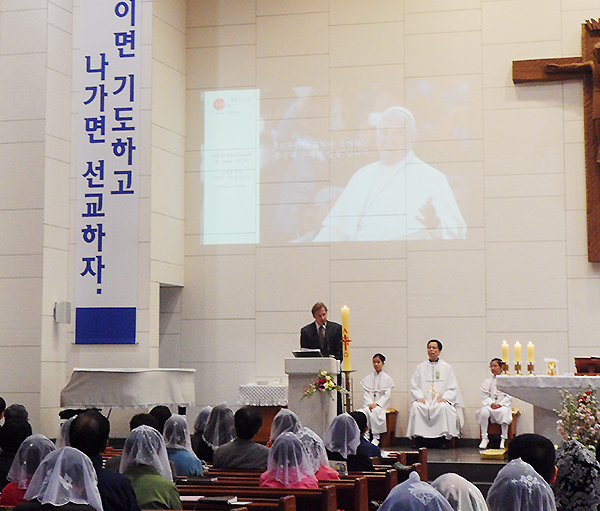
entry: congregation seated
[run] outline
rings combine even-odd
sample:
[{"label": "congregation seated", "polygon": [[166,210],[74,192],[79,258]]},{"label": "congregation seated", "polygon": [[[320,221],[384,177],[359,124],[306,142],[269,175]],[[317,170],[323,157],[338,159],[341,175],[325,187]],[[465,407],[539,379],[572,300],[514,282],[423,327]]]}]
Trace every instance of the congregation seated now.
[{"label": "congregation seated", "polygon": [[103,460],[101,455],[108,446],[110,430],[110,422],[105,416],[95,410],[89,410],[74,417],[70,423],[69,432],[69,439],[71,446],[81,451],[90,458],[98,480],[98,490],[100,494],[104,511],[139,511],[136,495],[129,479],[120,473],[108,471],[103,468]]},{"label": "congregation seated", "polygon": [[[158,431],[159,425],[155,417],[147,413],[139,413],[132,417],[129,424],[130,431],[142,425],[150,426]],[[120,472],[121,456],[113,456],[106,461],[104,469],[114,472]],[[171,467],[173,471],[175,468],[174,463]]]},{"label": "congregation seated", "polygon": [[4,488],[9,482],[7,478],[9,472],[16,454],[22,442],[32,434],[32,428],[28,421],[20,419],[5,420],[5,424],[0,430],[0,490]]},{"label": "congregation seated", "polygon": [[419,475],[415,472],[411,472],[408,479],[392,489],[378,511],[410,511],[414,510],[425,511],[453,511],[449,503],[437,490],[427,483],[420,480]]},{"label": "congregation seated", "polygon": [[194,432],[191,436],[191,440],[192,448],[197,457],[202,460],[207,461],[209,456],[212,456],[213,451],[204,441],[202,437],[208,419],[212,410],[212,406],[205,406],[198,414],[194,423]]},{"label": "congregation seated", "polygon": [[202,440],[207,446],[201,459],[203,459],[210,464],[213,462],[214,451],[219,447],[233,441],[235,437],[234,418],[234,411],[225,403],[221,403],[212,409],[202,435]]},{"label": "congregation seated", "polygon": [[162,435],[155,429],[149,426],[143,425],[132,430],[125,441],[120,467],[120,472],[130,479],[136,495],[137,502],[142,509],[183,509],[177,489],[172,481],[172,475],[166,449]]},{"label": "congregation seated", "polygon": [[554,496],[549,484],[530,464],[519,458],[511,461],[499,471],[488,493],[487,502],[489,511],[556,511]]},{"label": "congregation seated", "polygon": [[553,483],[556,477],[555,454],[555,448],[553,443],[547,438],[541,435],[533,433],[529,433],[516,436],[511,441],[507,450],[507,454],[509,461],[520,459],[529,464],[547,483]]},{"label": "congregation seated", "polygon": [[330,426],[325,433],[323,439],[327,454],[329,460],[346,462],[348,471],[373,471],[374,467],[370,458],[365,451],[360,448],[360,440],[361,436],[360,431],[356,422],[348,413],[343,413],[335,417]]},{"label": "congregation seated", "polygon": [[475,485],[459,475],[455,473],[447,473],[441,475],[431,483],[432,487],[440,492],[448,502],[454,511],[488,511],[485,499],[480,491]]},{"label": "congregation seated", "polygon": [[24,405],[20,404],[13,404],[9,406],[4,410],[4,415],[5,423],[15,420],[16,421],[28,421],[29,417],[28,412]]},{"label": "congregation seated", "polygon": [[149,413],[152,416],[157,420],[158,426],[158,430],[161,434],[164,433],[164,428],[166,421],[170,418],[172,414],[170,410],[167,406],[163,405],[157,405],[150,410]]},{"label": "congregation seated", "polygon": [[557,511],[592,510],[596,509],[600,503],[600,465],[594,454],[577,440],[573,439],[564,442],[556,451],[557,476],[553,486]]},{"label": "congregation seated", "polygon": [[366,438],[366,434],[368,430],[368,420],[366,414],[362,410],[358,410],[350,413],[350,414],[356,422],[359,428],[360,434],[360,446],[370,458],[378,457],[381,461],[381,452],[380,448],[372,443]]},{"label": "congregation seated", "polygon": [[74,419],[75,419],[76,415],[73,415],[64,421],[60,426],[60,430],[56,440],[56,447],[59,448],[66,446],[70,446],[70,426]]},{"label": "congregation seated", "polygon": [[32,477],[39,465],[46,455],[55,450],[55,444],[43,435],[39,434],[35,434],[26,438],[21,444],[15,456],[7,477],[9,482],[4,488],[0,494],[0,506],[12,507],[25,502],[24,496]]},{"label": "congregation seated", "polygon": [[281,433],[287,432],[298,433],[303,427],[301,422],[297,414],[291,410],[283,407],[274,417],[271,426],[269,442],[272,443]]},{"label": "congregation seated", "polygon": [[256,408],[248,407],[242,407],[235,412],[234,419],[234,426],[236,434],[236,438],[231,442],[220,446],[214,451],[213,460],[213,465],[216,468],[231,469],[251,469],[266,470],[269,451],[267,447],[253,441],[254,436],[257,434],[263,422],[262,416]]},{"label": "congregation seated", "polygon": [[407,436],[411,438],[418,437],[428,439],[444,438],[449,441],[452,437],[459,437],[464,419],[462,408],[464,407],[460,390],[452,368],[449,364],[439,358],[443,347],[439,340],[430,340],[427,344],[428,360],[419,364],[416,368],[411,380],[411,394],[412,402],[410,410],[407,431]]},{"label": "congregation seated", "polygon": [[268,458],[267,471],[260,475],[260,487],[283,488],[318,488],[318,481],[314,474],[314,470],[305,451],[302,443],[298,437],[293,432],[284,432],[277,437],[271,446]]},{"label": "congregation seated", "polygon": [[331,468],[325,447],[323,441],[314,431],[304,426],[297,435],[304,447],[306,453],[314,471],[317,480],[340,480],[339,475],[337,471]]},{"label": "congregation seated", "polygon": [[18,511],[58,510],[63,511],[103,511],[102,501],[97,486],[97,476],[91,461],[86,455],[77,449],[65,446],[50,453],[45,457],[36,470],[26,491],[24,499],[28,501],[13,508]]},{"label": "congregation seated", "polygon": [[174,414],[165,422],[163,435],[165,440],[169,460],[175,464],[177,476],[201,476],[203,473],[203,467],[201,462],[192,450],[189,430],[186,417],[182,415]]}]

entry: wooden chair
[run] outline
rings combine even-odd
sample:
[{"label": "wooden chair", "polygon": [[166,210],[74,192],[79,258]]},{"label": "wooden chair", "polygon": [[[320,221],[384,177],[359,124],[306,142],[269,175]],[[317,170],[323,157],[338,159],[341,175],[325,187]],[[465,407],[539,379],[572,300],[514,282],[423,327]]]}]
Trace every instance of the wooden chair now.
[{"label": "wooden chair", "polygon": [[[520,414],[520,410],[513,408],[512,411],[512,420],[508,428],[508,439],[512,439],[516,434],[516,426],[517,418]],[[489,422],[488,425],[488,435],[496,435],[501,436],[501,428],[500,424]]]},{"label": "wooden chair", "polygon": [[394,445],[395,441],[395,436],[396,426],[397,422],[398,410],[391,408],[386,411],[386,432],[381,434],[380,441],[380,447],[389,447]]}]

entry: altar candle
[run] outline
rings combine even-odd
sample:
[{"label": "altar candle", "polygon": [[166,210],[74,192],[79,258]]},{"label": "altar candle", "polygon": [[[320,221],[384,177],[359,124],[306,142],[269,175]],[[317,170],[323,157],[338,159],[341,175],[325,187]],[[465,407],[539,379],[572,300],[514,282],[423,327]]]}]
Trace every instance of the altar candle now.
[{"label": "altar candle", "polygon": [[503,362],[507,363],[509,359],[509,346],[505,340],[502,343],[502,358]]},{"label": "altar candle", "polygon": [[515,363],[520,363],[521,361],[521,346],[520,342],[516,341],[514,347],[515,359]]},{"label": "altar candle", "polygon": [[527,348],[527,359],[530,364],[534,362],[534,344],[531,342],[529,342]]},{"label": "altar candle", "polygon": [[349,308],[344,305],[341,310],[342,320],[342,334],[343,350],[343,354],[342,371],[351,371],[351,360],[349,346],[350,341],[349,328]]}]

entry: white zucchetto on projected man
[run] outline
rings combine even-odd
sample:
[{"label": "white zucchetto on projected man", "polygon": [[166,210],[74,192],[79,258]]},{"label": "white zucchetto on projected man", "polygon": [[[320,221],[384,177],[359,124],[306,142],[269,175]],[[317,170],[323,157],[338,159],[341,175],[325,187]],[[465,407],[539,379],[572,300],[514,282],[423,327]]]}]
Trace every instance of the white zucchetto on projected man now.
[{"label": "white zucchetto on projected man", "polygon": [[407,437],[437,438],[442,437],[448,440],[460,436],[460,430],[463,424],[463,402],[458,384],[452,368],[449,364],[439,359],[439,355],[442,350],[442,343],[437,340],[430,340],[427,345],[428,360],[418,365],[411,379],[411,396],[412,400],[407,431]]},{"label": "white zucchetto on projected man", "polygon": [[416,123],[411,111],[399,106],[389,108],[382,113],[377,125],[376,142],[380,160],[364,166],[354,174],[323,222],[323,227],[313,241],[362,241],[416,239],[465,239],[467,228],[445,175],[416,157],[413,150],[416,139]]}]

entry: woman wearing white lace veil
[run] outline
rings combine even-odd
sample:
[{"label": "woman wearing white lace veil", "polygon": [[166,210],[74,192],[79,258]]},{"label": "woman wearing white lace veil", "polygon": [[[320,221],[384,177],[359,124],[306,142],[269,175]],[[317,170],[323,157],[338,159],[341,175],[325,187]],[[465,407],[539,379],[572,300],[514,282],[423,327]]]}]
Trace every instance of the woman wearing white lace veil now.
[{"label": "woman wearing white lace veil", "polygon": [[9,484],[5,486],[0,495],[0,506],[12,507],[25,502],[24,495],[34,473],[41,462],[48,454],[56,449],[55,444],[43,435],[39,434],[35,434],[28,437],[23,441],[16,454],[7,477]]},{"label": "woman wearing white lace veil", "polygon": [[284,432],[276,438],[270,450],[267,465],[267,471],[260,475],[260,486],[264,487],[283,488],[318,488],[318,483],[312,466],[305,451],[303,444],[297,436],[291,432]]},{"label": "woman wearing white lace veil", "polygon": [[489,511],[555,511],[556,507],[553,493],[548,483],[527,463],[518,458],[512,461],[500,470],[488,493],[487,500]]},{"label": "woman wearing white lace veil", "polygon": [[297,434],[298,437],[303,444],[309,460],[314,470],[317,480],[338,480],[339,476],[338,472],[330,467],[325,447],[323,441],[314,431],[304,426]]},{"label": "woman wearing white lace veil", "polygon": [[199,459],[207,461],[207,457],[212,460],[212,448],[206,444],[202,437],[206,425],[212,410],[212,406],[205,406],[198,414],[194,423],[194,432],[191,436],[191,442],[193,450]]},{"label": "woman wearing white lace veil", "polygon": [[411,472],[408,479],[392,489],[378,511],[453,511],[449,503],[437,490],[427,483],[420,481],[419,476],[416,472]]},{"label": "woman wearing white lace veil", "polygon": [[30,482],[24,498],[29,501],[14,508],[19,511],[25,511],[54,508],[66,511],[102,511],[103,507],[97,485],[97,478],[95,470],[90,459],[79,450],[67,446],[49,453],[38,466]]},{"label": "woman wearing white lace veil", "polygon": [[182,509],[180,498],[177,490],[172,481],[172,475],[165,445],[162,435],[155,429],[149,426],[141,425],[131,431],[125,441],[120,468],[120,472],[130,479],[139,505],[142,509]]},{"label": "woman wearing white lace veil", "polygon": [[581,511],[596,510],[600,501],[600,465],[593,453],[578,441],[573,439],[564,442],[556,451],[556,458],[557,474],[556,479],[552,486],[555,494],[557,511]]},{"label": "woman wearing white lace veil", "polygon": [[443,495],[448,501],[454,511],[488,511],[488,507],[480,490],[473,484],[459,475],[454,473],[447,473],[440,476],[430,484]]},{"label": "woman wearing white lace veil", "polygon": [[74,415],[68,419],[60,425],[60,431],[58,436],[56,440],[56,447],[57,449],[65,446],[69,446],[70,444],[69,434],[70,426],[73,421],[77,415]]},{"label": "woman wearing white lace veil", "polygon": [[[204,429],[203,436],[204,441],[214,450],[220,446],[228,443],[235,439],[234,414],[233,410],[225,403],[221,403],[213,408],[211,412],[208,420]],[[212,463],[212,455],[210,461]]]},{"label": "woman wearing white lace veil", "polygon": [[342,413],[334,418],[330,426],[325,433],[323,439],[329,461],[346,461],[348,471],[373,471],[374,467],[369,456],[359,447],[360,443],[360,431],[356,422],[352,416],[347,413]]},{"label": "woman wearing white lace veil", "polygon": [[270,442],[273,442],[278,436],[284,432],[291,432],[297,434],[303,427],[297,414],[290,410],[283,407],[275,416],[272,422],[270,436]]},{"label": "woman wearing white lace veil", "polygon": [[182,415],[174,414],[165,422],[163,436],[165,440],[169,460],[175,463],[177,476],[199,476],[203,474],[203,468],[201,462],[192,450],[190,435],[186,417]]}]

